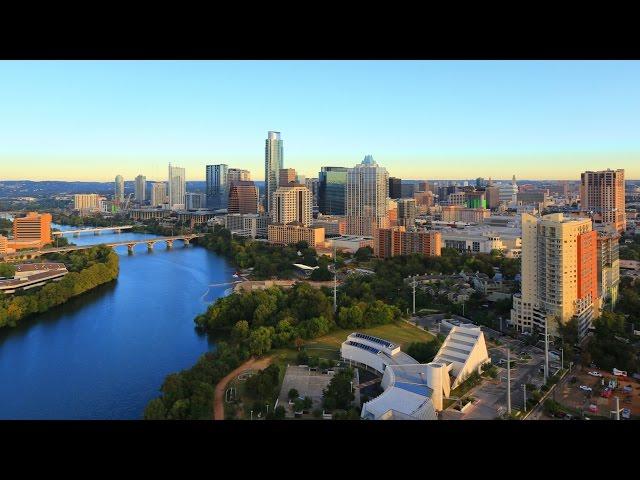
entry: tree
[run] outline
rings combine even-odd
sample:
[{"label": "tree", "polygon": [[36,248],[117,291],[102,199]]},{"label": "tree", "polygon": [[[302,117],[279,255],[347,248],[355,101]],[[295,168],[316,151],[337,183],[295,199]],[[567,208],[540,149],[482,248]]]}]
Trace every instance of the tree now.
[{"label": "tree", "polygon": [[294,399],[299,397],[299,393],[297,389],[293,388],[291,388],[288,393],[288,399],[290,400],[294,400]]},{"label": "tree", "polygon": [[311,398],[309,396],[305,396],[303,400],[303,406],[304,410],[308,410],[312,407],[313,403]]},{"label": "tree", "polygon": [[367,246],[363,247],[361,247],[356,251],[355,256],[356,261],[361,262],[365,262],[370,260],[373,254],[373,251],[371,247]]},{"label": "tree", "polygon": [[276,419],[284,419],[285,417],[285,408],[282,406],[280,405],[276,407],[273,414],[273,418]]},{"label": "tree", "polygon": [[233,341],[240,343],[247,339],[250,336],[249,329],[250,331],[249,324],[246,320],[239,320],[234,326],[231,332],[231,337]]},{"label": "tree", "polygon": [[273,327],[260,327],[250,332],[249,339],[248,338],[250,353],[253,355],[261,355],[267,352],[271,349],[272,338],[273,334]]},{"label": "tree", "polygon": [[0,277],[12,278],[15,274],[15,268],[13,265],[6,263],[0,263]]},{"label": "tree", "polygon": [[333,276],[327,267],[321,267],[314,269],[310,276],[310,280],[315,281],[326,281],[330,280],[334,277]]},{"label": "tree", "polygon": [[309,357],[306,351],[303,350],[298,352],[296,359],[298,365],[305,365],[309,361]]},{"label": "tree", "polygon": [[155,398],[148,403],[144,411],[144,420],[166,420],[166,409],[163,403],[160,398]]},{"label": "tree", "polygon": [[431,362],[437,353],[441,345],[437,338],[429,342],[414,342],[409,345],[406,350],[406,353],[412,357],[420,363],[426,363]]},{"label": "tree", "polygon": [[355,397],[352,392],[352,388],[351,384],[352,380],[352,374],[351,370],[345,370],[335,374],[332,378],[326,389],[323,390],[323,407],[329,411],[337,409],[348,409]]}]

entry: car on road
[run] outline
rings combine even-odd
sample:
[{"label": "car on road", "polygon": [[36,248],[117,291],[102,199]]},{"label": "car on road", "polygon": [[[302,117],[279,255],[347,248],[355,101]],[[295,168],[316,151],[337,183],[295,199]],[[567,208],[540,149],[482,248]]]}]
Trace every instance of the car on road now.
[{"label": "car on road", "polygon": [[592,392],[592,388],[588,386],[584,385],[579,386],[580,390],[587,392]]},{"label": "car on road", "polygon": [[588,372],[588,375],[596,377],[600,377],[604,376],[600,373],[596,371],[592,371]]}]

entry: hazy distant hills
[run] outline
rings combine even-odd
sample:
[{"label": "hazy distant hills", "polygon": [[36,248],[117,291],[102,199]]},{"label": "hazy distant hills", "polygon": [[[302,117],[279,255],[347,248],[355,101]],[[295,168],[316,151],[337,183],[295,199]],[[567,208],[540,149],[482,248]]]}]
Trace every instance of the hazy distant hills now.
[{"label": "hazy distant hills", "polygon": [[[0,182],[0,197],[32,196],[37,197],[66,194],[87,193],[95,193],[105,195],[113,194],[114,189],[114,182],[85,182],[79,181],[75,182],[61,181],[40,181],[18,180],[14,181],[6,180]],[[205,192],[205,181],[186,181],[187,192]],[[125,181],[125,193],[127,194],[134,191],[134,181]],[[255,181],[257,186],[262,190],[264,182],[260,181]],[[147,189],[150,189],[150,185],[154,180],[147,180]]]}]

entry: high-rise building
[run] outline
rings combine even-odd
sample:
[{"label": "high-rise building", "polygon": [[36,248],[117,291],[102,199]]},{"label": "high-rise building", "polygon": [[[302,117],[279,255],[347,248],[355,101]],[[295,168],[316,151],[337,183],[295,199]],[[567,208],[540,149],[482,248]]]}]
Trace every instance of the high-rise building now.
[{"label": "high-rise building", "polygon": [[326,167],[321,167],[318,180],[318,202],[319,212],[325,215],[344,215],[345,213],[347,171],[347,167],[334,167],[328,166]]},{"label": "high-rise building", "polygon": [[118,174],[115,178],[114,197],[114,201],[119,204],[124,202],[124,177]]},{"label": "high-rise building", "polygon": [[229,194],[228,209],[229,214],[258,214],[258,190],[253,181],[236,181],[231,183]]},{"label": "high-rise building", "polygon": [[380,229],[377,238],[377,248],[374,249],[379,257],[385,258],[402,255],[414,254],[414,253],[431,256],[439,256],[441,253],[441,232],[430,230],[417,230],[407,231],[404,226],[397,226],[388,228]]},{"label": "high-rise building", "polygon": [[479,177],[475,179],[475,185],[477,188],[481,188],[486,186],[486,183],[484,179],[485,178]]},{"label": "high-rise building", "polygon": [[243,181],[251,181],[251,176],[249,170],[240,169],[236,168],[228,168],[227,173],[227,181],[229,185],[234,182]]},{"label": "high-rise building", "polygon": [[138,175],[135,179],[135,200],[140,203],[144,203],[146,199],[146,177],[143,175]]},{"label": "high-rise building", "polygon": [[218,209],[222,209],[227,208],[228,196],[228,187],[229,183],[228,178],[228,166],[225,164],[219,164],[215,165],[206,165],[206,186],[207,204],[209,208]]},{"label": "high-rise building", "polygon": [[493,185],[488,185],[485,189],[487,208],[492,209],[497,208],[500,203],[500,191],[498,187]]},{"label": "high-rise building", "polygon": [[312,217],[311,192],[305,186],[294,184],[290,184],[290,186],[279,186],[275,193],[271,213],[272,223],[287,224],[293,222],[297,222],[305,226],[311,225]]},{"label": "high-rise building", "polygon": [[608,301],[613,308],[617,303],[620,278],[619,247],[619,240],[620,236],[615,227],[609,225],[605,227],[597,230],[597,259],[598,295],[603,303]]},{"label": "high-rise building", "polygon": [[416,202],[417,211],[420,213],[426,213],[428,209],[434,205],[434,194],[430,191],[426,191],[422,192],[414,192],[414,199]]},{"label": "high-rise building", "polygon": [[399,226],[403,226],[408,229],[415,226],[415,221],[417,213],[416,199],[398,199],[397,204],[397,223]]},{"label": "high-rise building", "polygon": [[82,212],[97,212],[101,210],[100,206],[100,202],[101,198],[98,194],[74,194],[74,210]]},{"label": "high-rise building", "polygon": [[186,180],[184,168],[173,166],[169,163],[168,174],[168,198],[169,208],[173,210],[184,210],[185,208]]},{"label": "high-rise building", "polygon": [[466,200],[467,192],[461,191],[457,191],[459,192],[450,193],[448,196],[448,205],[457,205],[462,206],[466,205]]},{"label": "high-rise building", "polygon": [[405,183],[401,184],[401,198],[413,198],[413,195],[415,191],[415,184],[411,183]]},{"label": "high-rise building", "polygon": [[346,194],[347,235],[374,236],[378,228],[385,228],[389,226],[387,203],[389,185],[388,180],[389,176],[387,170],[376,163],[371,155],[367,155],[362,162],[353,168],[349,168],[347,173]]},{"label": "high-rise building", "polygon": [[295,169],[291,168],[281,168],[279,171],[279,175],[278,186],[287,186],[291,183],[296,183],[297,174]]},{"label": "high-rise building", "polygon": [[522,217],[522,270],[521,293],[514,295],[510,321],[523,331],[531,331],[535,328],[543,332],[546,323],[549,333],[557,334],[557,321],[565,324],[575,317],[578,323],[578,331],[580,338],[586,334],[597,312],[599,303],[597,273],[597,237],[589,218],[565,218],[561,212],[537,217],[523,212]]},{"label": "high-rise building", "polygon": [[0,235],[0,255],[5,255],[3,254],[9,253],[8,242],[8,238],[2,235]]},{"label": "high-rise building", "polygon": [[189,192],[185,194],[185,205],[187,210],[192,210],[203,209],[207,207],[206,195],[203,193],[193,193]]},{"label": "high-rise building", "polygon": [[276,189],[278,189],[279,173],[283,166],[283,141],[280,137],[280,132],[269,131],[265,144],[265,201],[264,199],[265,213],[270,215]]},{"label": "high-rise building", "polygon": [[467,208],[487,208],[486,193],[484,190],[476,190],[472,191],[465,192],[465,200]]},{"label": "high-rise building", "polygon": [[580,194],[581,204],[581,210],[590,214],[595,222],[607,225],[612,225],[620,232],[624,232],[626,228],[625,207],[625,194],[624,169],[608,170],[602,171],[588,171],[581,174]]},{"label": "high-rise building", "polygon": [[402,179],[394,177],[389,177],[389,197],[393,199],[398,199],[402,197]]},{"label": "high-rise building", "polygon": [[307,188],[311,191],[312,195],[312,203],[314,207],[318,207],[319,203],[319,178],[306,178],[304,183]]},{"label": "high-rise building", "polygon": [[151,190],[151,206],[154,207],[160,206],[168,202],[167,193],[167,184],[164,182],[153,182]]},{"label": "high-rise building", "polygon": [[43,213],[29,212],[23,217],[15,217],[13,221],[13,242],[19,243],[32,244],[42,246],[51,242],[51,226],[52,216],[48,213]]},{"label": "high-rise building", "polygon": [[269,219],[268,217],[255,214],[250,214],[230,213],[224,216],[224,225],[226,229],[230,230],[232,234],[244,237],[256,238],[259,237],[267,237],[267,228],[269,224]]}]

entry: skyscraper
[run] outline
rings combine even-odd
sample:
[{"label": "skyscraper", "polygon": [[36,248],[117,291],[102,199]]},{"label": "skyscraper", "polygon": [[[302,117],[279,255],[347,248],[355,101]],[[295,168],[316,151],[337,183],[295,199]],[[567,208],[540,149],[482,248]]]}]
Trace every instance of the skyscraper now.
[{"label": "skyscraper", "polygon": [[187,210],[193,210],[202,209],[206,208],[206,195],[203,193],[195,193],[187,192],[185,195],[185,206]]},{"label": "skyscraper", "polygon": [[265,212],[270,215],[272,207],[274,194],[279,184],[279,173],[283,166],[283,142],[280,137],[280,132],[269,131],[265,144]]},{"label": "skyscraper", "polygon": [[305,226],[310,226],[312,218],[311,192],[305,186],[293,184],[289,186],[281,186],[275,191],[273,206],[271,213],[272,223],[287,224],[293,222],[297,222]]},{"label": "skyscraper", "polygon": [[376,163],[371,155],[367,155],[362,162],[353,168],[349,168],[347,173],[346,196],[347,234],[353,235],[374,236],[379,228],[385,228],[389,226],[387,204],[388,190],[389,186],[388,181],[389,176],[387,170]]},{"label": "skyscraper", "polygon": [[415,221],[417,212],[416,199],[398,199],[397,204],[397,223],[399,226],[403,226],[408,229],[415,226]]},{"label": "skyscraper", "polygon": [[185,209],[185,202],[186,184],[185,169],[180,167],[174,167],[169,164],[168,173],[168,198],[169,208],[173,210],[181,210]]},{"label": "skyscraper", "polygon": [[227,181],[230,186],[232,182],[245,181],[251,181],[251,176],[249,170],[240,169],[236,168],[228,168],[227,173]]},{"label": "skyscraper", "polygon": [[620,232],[624,232],[626,228],[625,199],[624,169],[612,170],[608,169],[604,171],[588,171],[581,174],[580,196],[581,202],[581,210],[590,214],[595,222],[613,226]]},{"label": "skyscraper", "polygon": [[135,200],[140,203],[144,203],[146,199],[146,177],[142,175],[138,175],[135,180]]},{"label": "skyscraper", "polygon": [[117,204],[124,202],[124,180],[123,176],[119,175],[115,177],[114,200]]},{"label": "skyscraper", "polygon": [[[225,164],[220,164],[216,165],[206,165],[206,186],[207,204],[209,208],[218,209],[222,209],[227,208],[228,200],[228,187],[229,183],[228,178],[228,166]],[[239,175],[234,172],[234,176]]]},{"label": "skyscraper", "polygon": [[597,234],[592,229],[592,222],[589,218],[566,219],[562,213],[549,214],[539,218],[529,214],[522,213],[522,272],[521,293],[514,295],[510,321],[521,330],[532,331],[536,326],[539,331],[544,331],[546,321],[549,333],[557,333],[557,320],[565,324],[576,316],[579,336],[583,337],[591,325],[592,319],[596,316],[599,303],[597,273]]},{"label": "skyscraper", "polygon": [[164,182],[156,182],[152,183],[151,196],[151,206],[154,207],[160,206],[168,202],[167,195],[167,184]]},{"label": "skyscraper", "polygon": [[234,181],[236,182],[231,182],[228,205],[228,214],[258,214],[258,190],[253,181]]},{"label": "skyscraper", "polygon": [[402,197],[402,179],[394,177],[389,177],[389,197],[393,199],[397,199]]},{"label": "skyscraper", "polygon": [[334,167],[328,166],[326,167],[321,167],[321,172],[319,172],[318,185],[318,202],[319,212],[325,215],[345,215],[346,187],[347,173],[348,169],[345,167]]}]

